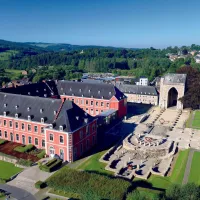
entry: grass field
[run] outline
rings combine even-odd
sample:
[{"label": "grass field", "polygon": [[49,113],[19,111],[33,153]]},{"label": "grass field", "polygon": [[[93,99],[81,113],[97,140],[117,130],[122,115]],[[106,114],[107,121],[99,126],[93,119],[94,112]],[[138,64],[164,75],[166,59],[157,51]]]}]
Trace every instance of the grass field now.
[{"label": "grass field", "polygon": [[190,172],[189,179],[188,181],[190,182],[194,182],[196,184],[200,185],[200,169],[199,165],[200,157],[200,152],[194,152],[193,159],[192,158],[192,163]]},{"label": "grass field", "polygon": [[[189,151],[190,150],[183,150],[185,151],[180,151],[177,159],[172,172],[170,176],[164,177],[153,175],[151,175],[149,179],[148,178],[147,183],[149,183],[153,186],[152,187],[163,189],[166,189],[170,184],[174,183],[181,184],[183,179],[186,165],[188,157]],[[105,163],[101,163],[99,162],[99,158],[106,152],[104,151],[91,156],[87,161],[86,161],[77,168],[79,169],[89,171],[94,171],[105,174],[109,175],[113,175],[113,173],[106,170],[105,169],[106,164]],[[132,181],[136,183],[142,179],[140,179],[136,178]]]},{"label": "grass field", "polygon": [[4,61],[9,60],[10,57],[15,55],[19,52],[15,50],[8,50],[4,52],[1,52],[0,55],[0,60]]},{"label": "grass field", "polygon": [[195,111],[194,120],[193,118],[192,124],[192,128],[200,129],[200,111]]},{"label": "grass field", "polygon": [[103,154],[105,154],[106,151],[102,151],[102,152],[97,153],[93,155],[87,160],[79,166],[78,167],[77,169],[79,169],[87,171],[94,171],[100,173],[109,175],[113,175],[113,172],[112,172],[105,170],[105,168],[106,164],[104,163],[99,162],[99,160]]},{"label": "grass field", "polygon": [[0,178],[4,179],[8,179],[12,176],[22,171],[22,169],[14,166],[14,164],[2,161],[0,161]]},{"label": "grass field", "polygon": [[19,79],[20,75],[21,77],[22,70],[9,69],[5,69],[5,75],[11,79],[12,80]]}]

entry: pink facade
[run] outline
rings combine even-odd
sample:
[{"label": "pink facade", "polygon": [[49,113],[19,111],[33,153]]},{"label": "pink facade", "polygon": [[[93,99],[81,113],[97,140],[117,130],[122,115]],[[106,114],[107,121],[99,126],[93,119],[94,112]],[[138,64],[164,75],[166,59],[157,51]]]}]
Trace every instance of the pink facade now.
[{"label": "pink facade", "polygon": [[[34,144],[37,148],[46,150],[46,154],[50,156],[56,154],[60,156],[64,161],[72,162],[80,157],[84,153],[88,150],[92,148],[96,143],[96,120],[82,127],[75,131],[70,133],[49,128],[49,124],[42,123],[4,116],[0,116],[0,138],[15,142],[20,143],[27,145],[28,144]],[[84,147],[81,151],[81,143]],[[87,144],[89,145],[85,148]]]},{"label": "pink facade", "polygon": [[109,100],[103,99],[99,99],[83,97],[72,96],[64,95],[59,96],[61,97],[62,101],[68,100],[72,101],[86,112],[92,116],[96,116],[103,112],[108,110],[111,109],[116,109],[118,113],[118,117],[121,118],[125,116],[127,112],[127,99],[125,98],[121,100],[119,100],[114,96]]}]

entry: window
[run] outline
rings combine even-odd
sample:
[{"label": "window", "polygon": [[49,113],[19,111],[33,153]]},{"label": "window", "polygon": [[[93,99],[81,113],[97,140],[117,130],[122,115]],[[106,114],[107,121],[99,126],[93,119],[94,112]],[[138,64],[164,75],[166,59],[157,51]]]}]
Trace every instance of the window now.
[{"label": "window", "polygon": [[42,140],[42,147],[45,147],[45,140]]},{"label": "window", "polygon": [[95,125],[93,123],[92,128],[93,133],[95,130]]},{"label": "window", "polygon": [[60,136],[60,143],[64,143],[64,141],[63,136]]},{"label": "window", "polygon": [[16,140],[19,141],[19,134],[16,134]]},{"label": "window", "polygon": [[38,126],[34,126],[34,132],[38,132]]},{"label": "window", "polygon": [[24,144],[25,146],[26,141],[24,140],[26,140],[24,135],[22,135],[22,144]]},{"label": "window", "polygon": [[35,138],[35,145],[38,145],[38,138]]},{"label": "window", "polygon": [[28,143],[31,144],[32,142],[32,137],[29,136],[28,139]]},{"label": "window", "polygon": [[100,111],[103,112],[103,110]]},{"label": "window", "polygon": [[93,105],[93,101],[91,101],[91,105]]},{"label": "window", "polygon": [[83,100],[82,101],[81,99],[80,104],[83,104]]},{"label": "window", "polygon": [[49,140],[52,141],[54,140],[53,135],[54,134],[50,134],[49,136]]},{"label": "window", "polygon": [[95,138],[94,134],[92,140],[94,146],[95,143]]},{"label": "window", "polygon": [[96,106],[98,106],[98,102],[96,102]]},{"label": "window", "polygon": [[0,137],[2,137],[2,131],[0,129]]},{"label": "window", "polygon": [[90,143],[89,145],[89,140],[87,140],[86,143],[86,147],[88,150]]},{"label": "window", "polygon": [[12,127],[12,121],[9,121],[9,126]]},{"label": "window", "polygon": [[26,129],[25,128],[25,126],[23,122],[21,125],[22,130]]},{"label": "window", "polygon": [[44,123],[44,118],[41,118],[41,123]]},{"label": "window", "polygon": [[79,100],[77,98],[76,101],[77,105],[79,102]]},{"label": "window", "polygon": [[86,126],[86,134],[89,134],[89,126]]},{"label": "window", "polygon": [[80,134],[80,139],[84,138],[83,137],[83,131],[81,129],[79,136]]},{"label": "window", "polygon": [[81,142],[80,149],[81,155],[83,152],[83,144]]},{"label": "window", "polygon": [[74,99],[72,99],[72,102],[74,102]]},{"label": "window", "polygon": [[31,126],[32,125],[28,124],[28,131],[31,131]]},{"label": "window", "polygon": [[4,126],[8,125],[7,124],[5,119],[4,122]]},{"label": "window", "polygon": [[7,132],[6,130],[4,133],[5,138],[7,138],[8,137]]},{"label": "window", "polygon": [[86,100],[86,105],[88,105],[88,100]]},{"label": "window", "polygon": [[18,122],[15,122],[15,128],[18,129]]},{"label": "window", "polygon": [[96,115],[100,113],[98,112],[100,111],[96,110]]},{"label": "window", "polygon": [[102,101],[101,104],[102,108],[104,105],[104,103]]},{"label": "window", "polygon": [[94,113],[92,108],[90,112],[93,116]]},{"label": "window", "polygon": [[44,133],[44,127],[41,127],[41,133]]},{"label": "window", "polygon": [[106,106],[109,107],[109,103],[108,102]]}]

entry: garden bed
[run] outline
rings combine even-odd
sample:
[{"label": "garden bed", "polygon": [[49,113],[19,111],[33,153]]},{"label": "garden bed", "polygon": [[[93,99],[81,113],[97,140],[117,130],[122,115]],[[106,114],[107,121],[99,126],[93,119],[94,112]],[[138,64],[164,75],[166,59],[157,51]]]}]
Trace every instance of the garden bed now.
[{"label": "garden bed", "polygon": [[17,149],[23,149],[23,145],[18,143],[8,141],[0,145],[0,153],[6,154],[7,155],[11,157],[16,157],[14,158],[20,159],[29,160],[33,162],[36,162],[41,158],[37,156],[42,150],[36,154],[29,152],[21,152],[14,150]]},{"label": "garden bed", "polygon": [[63,194],[64,193],[76,193],[76,194],[81,196],[81,199],[106,199],[111,200],[124,199],[125,196],[127,192],[131,186],[131,182],[127,181],[117,178],[111,178],[107,176],[100,175],[95,173],[89,172],[78,171],[67,167],[64,167],[56,173],[47,180],[47,185],[55,191]]}]

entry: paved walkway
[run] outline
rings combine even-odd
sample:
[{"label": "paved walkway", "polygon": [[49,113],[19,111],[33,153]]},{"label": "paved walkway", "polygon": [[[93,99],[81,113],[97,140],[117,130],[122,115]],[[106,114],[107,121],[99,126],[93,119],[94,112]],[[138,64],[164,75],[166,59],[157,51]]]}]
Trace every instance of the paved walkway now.
[{"label": "paved walkway", "polygon": [[190,152],[189,153],[187,162],[185,171],[183,180],[182,184],[186,184],[188,181],[189,176],[191,168],[192,160],[195,150],[194,149],[190,149]]},{"label": "paved walkway", "polygon": [[2,189],[8,192],[9,194],[10,192],[10,196],[11,196],[18,200],[36,200],[36,198],[30,193],[22,189],[12,186],[5,184],[0,184],[0,189]]},{"label": "paved walkway", "polygon": [[39,190],[35,188],[35,183],[40,180],[43,181],[45,181],[48,177],[52,175],[52,173],[44,172],[39,169],[37,165],[26,169],[19,174],[16,178],[6,184],[8,185],[23,189],[24,190],[25,190],[33,195],[37,193],[38,191]]},{"label": "paved walkway", "polygon": [[192,111],[192,115],[189,122],[189,127],[192,128],[192,123],[194,119],[195,113],[195,111]]}]

